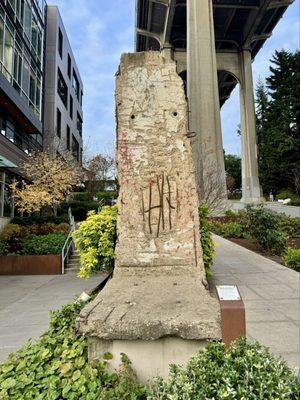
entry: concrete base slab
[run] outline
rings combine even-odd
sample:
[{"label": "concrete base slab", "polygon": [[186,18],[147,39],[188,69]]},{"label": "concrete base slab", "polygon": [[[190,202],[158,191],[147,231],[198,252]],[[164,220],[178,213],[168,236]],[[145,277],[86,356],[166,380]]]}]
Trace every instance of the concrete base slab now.
[{"label": "concrete base slab", "polygon": [[121,361],[120,353],[124,353],[128,356],[137,375],[138,380],[144,383],[148,383],[155,378],[159,376],[166,378],[168,377],[170,363],[171,364],[185,365],[190,358],[206,346],[207,342],[199,340],[186,340],[174,337],[169,337],[151,341],[139,340],[119,340],[107,341],[92,337],[88,339],[89,343],[89,359],[102,359],[104,353],[108,352],[112,354],[113,358],[108,365],[110,370],[116,370],[119,368]]},{"label": "concrete base slab", "polygon": [[199,270],[195,268],[171,268],[118,268],[113,278],[94,300],[83,309],[77,321],[77,325],[81,333],[85,334],[89,337],[95,337],[106,340],[155,340],[165,337],[179,337],[183,339],[200,340],[221,338],[220,323],[220,307],[218,301],[210,295],[209,291],[204,288]]}]

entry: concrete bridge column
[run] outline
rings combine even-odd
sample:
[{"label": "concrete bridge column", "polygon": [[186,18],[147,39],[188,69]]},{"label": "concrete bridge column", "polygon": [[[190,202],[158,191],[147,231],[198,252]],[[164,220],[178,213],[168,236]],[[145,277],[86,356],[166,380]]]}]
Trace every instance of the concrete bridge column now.
[{"label": "concrete bridge column", "polygon": [[210,195],[223,199],[227,199],[223,148],[220,117],[220,109],[218,88],[216,56],[213,17],[212,0],[187,0],[187,89],[189,104],[189,128],[193,152],[196,168],[198,191],[201,200],[208,195],[208,191],[216,191]]},{"label": "concrete bridge column", "polygon": [[240,96],[241,118],[242,155],[242,202],[249,203],[255,203],[263,201],[261,188],[259,183],[258,170],[257,148],[256,139],[256,128],[255,109],[253,85],[252,71],[251,58],[251,54],[249,50],[243,50],[240,54]]}]

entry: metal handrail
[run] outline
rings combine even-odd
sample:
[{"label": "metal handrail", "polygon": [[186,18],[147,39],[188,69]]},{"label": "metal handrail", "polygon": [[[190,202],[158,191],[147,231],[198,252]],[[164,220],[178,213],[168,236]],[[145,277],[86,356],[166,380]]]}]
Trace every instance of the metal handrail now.
[{"label": "metal handrail", "polygon": [[61,257],[62,259],[62,274],[66,273],[65,272],[65,263],[66,261],[69,257],[71,250],[74,251],[75,247],[72,234],[76,229],[76,225],[74,217],[72,214],[71,208],[69,206],[68,213],[70,228],[70,232],[66,240],[62,249]]}]

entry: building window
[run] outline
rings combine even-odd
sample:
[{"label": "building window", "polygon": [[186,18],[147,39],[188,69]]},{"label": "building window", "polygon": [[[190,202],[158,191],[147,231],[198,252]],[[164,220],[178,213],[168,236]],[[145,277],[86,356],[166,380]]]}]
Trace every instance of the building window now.
[{"label": "building window", "polygon": [[32,16],[31,11],[31,9],[27,1],[25,1],[24,6],[24,31],[28,38],[32,37],[31,36],[31,24],[32,26],[31,20]]},{"label": "building window", "polygon": [[3,53],[4,37],[4,22],[1,17],[0,20],[0,69],[1,71],[1,66],[3,62]]},{"label": "building window", "polygon": [[29,90],[30,72],[30,66],[28,62],[26,62],[28,61],[23,59],[23,63],[22,80],[22,89],[26,97],[29,97]]},{"label": "building window", "polygon": [[10,78],[13,73],[13,58],[14,38],[13,33],[6,27],[5,31],[4,50],[4,60],[5,74],[8,80],[11,81],[11,78]]},{"label": "building window", "polygon": [[79,81],[75,72],[73,68],[73,74],[72,85],[76,95],[76,96],[79,101],[79,96],[80,90],[79,85]]},{"label": "building window", "polygon": [[83,101],[83,91],[81,90],[80,104],[82,107]]},{"label": "building window", "polygon": [[71,80],[71,66],[72,64],[70,55],[68,53],[68,76]]},{"label": "building window", "polygon": [[22,67],[22,58],[20,54],[15,50],[14,57],[14,81],[13,85],[16,90],[20,93],[21,87]]},{"label": "building window", "polygon": [[59,54],[62,60],[63,56],[63,35],[60,29],[59,28],[58,39],[58,48]]},{"label": "building window", "polygon": [[79,144],[75,137],[74,136],[73,134],[72,137],[72,154],[74,158],[78,161],[79,161]]},{"label": "building window", "polygon": [[70,150],[70,143],[71,139],[70,132],[70,128],[68,124],[67,127],[67,135],[66,140],[67,146],[67,150]]},{"label": "building window", "polygon": [[57,109],[57,115],[56,130],[57,135],[60,139],[61,135],[61,113],[59,109]]},{"label": "building window", "polygon": [[70,118],[73,119],[73,98],[70,94],[70,108],[69,110]]},{"label": "building window", "polygon": [[66,108],[67,108],[68,96],[68,89],[65,81],[59,68],[58,69],[58,78],[57,91],[60,97]]},{"label": "building window", "polygon": [[82,135],[82,119],[78,112],[77,113],[77,129],[80,135],[81,137]]}]

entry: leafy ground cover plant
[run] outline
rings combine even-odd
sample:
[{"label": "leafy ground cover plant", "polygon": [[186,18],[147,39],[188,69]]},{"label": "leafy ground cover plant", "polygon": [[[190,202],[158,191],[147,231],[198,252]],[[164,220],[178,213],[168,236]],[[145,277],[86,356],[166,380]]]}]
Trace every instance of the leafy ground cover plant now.
[{"label": "leafy ground cover plant", "polygon": [[94,272],[100,270],[107,270],[113,268],[114,258],[114,253],[117,234],[116,230],[117,216],[117,206],[104,206],[98,214],[92,211],[88,214],[87,220],[80,223],[78,228],[73,234],[76,248],[80,257],[80,261],[82,266],[79,272],[78,276],[82,278],[87,278]]},{"label": "leafy ground cover plant", "polygon": [[297,271],[300,272],[300,249],[297,249],[292,247],[288,247],[286,251],[284,253],[282,258],[283,258],[284,263],[287,267]]},{"label": "leafy ground cover plant", "polygon": [[289,237],[300,237],[300,218],[298,217],[291,217],[284,214],[281,214],[280,220],[279,223],[279,230],[285,234]]},{"label": "leafy ground cover plant", "polygon": [[56,254],[60,254],[62,250],[64,244],[67,238],[67,235],[63,233],[51,233],[51,234],[39,236],[37,235],[29,235],[22,241],[21,246],[21,255],[39,255]]},{"label": "leafy ground cover plant", "polygon": [[199,208],[199,213],[200,235],[201,245],[202,249],[203,259],[205,269],[207,278],[209,278],[212,274],[211,269],[215,255],[214,243],[213,243],[211,231],[211,226],[208,220],[208,215],[209,211],[207,206],[205,204],[201,204]]},{"label": "leafy ground cover plant", "polygon": [[75,329],[75,320],[83,306],[84,302],[77,302],[68,305],[57,311],[51,313],[50,328],[37,343],[28,342],[17,353],[11,354],[5,362],[0,365],[0,400],[108,400],[142,400],[146,399],[147,388],[137,382],[129,361],[125,356],[119,373],[107,373],[105,362],[88,362],[87,343],[86,337],[78,334]]},{"label": "leafy ground cover plant", "polygon": [[271,356],[268,350],[257,343],[248,343],[245,338],[237,340],[227,351],[222,343],[210,343],[205,350],[200,352],[190,360],[185,368],[177,365],[171,366],[168,380],[158,380],[152,394],[147,398],[151,400],[202,400],[211,399],[220,400],[224,399],[229,400],[299,400],[300,378],[294,374],[281,359]]},{"label": "leafy ground cover plant", "polygon": [[128,358],[123,354],[120,369],[114,373],[108,372],[106,368],[107,360],[88,362],[87,339],[75,330],[75,320],[84,305],[83,301],[64,306],[61,310],[51,313],[50,329],[35,343],[28,342],[17,352],[10,355],[4,363],[0,365],[0,400],[136,400],[202,400],[211,399],[220,400],[224,399],[231,400],[298,400],[300,384],[299,377],[291,371],[281,359],[271,356],[268,350],[257,343],[249,343],[244,339],[239,339],[227,351],[222,343],[212,342],[189,361],[185,368],[175,365],[171,366],[168,380],[158,379],[153,387],[147,387],[139,383]]}]

